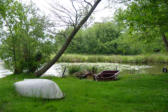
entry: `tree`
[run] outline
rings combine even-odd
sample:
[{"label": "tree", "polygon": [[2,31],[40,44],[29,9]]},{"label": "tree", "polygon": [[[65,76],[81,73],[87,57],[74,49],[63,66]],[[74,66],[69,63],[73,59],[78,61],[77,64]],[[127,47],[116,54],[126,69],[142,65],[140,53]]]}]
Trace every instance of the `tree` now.
[{"label": "tree", "polygon": [[[112,22],[104,22],[100,23],[96,23],[90,27],[85,29],[81,29],[79,32],[72,41],[70,45],[67,50],[68,53],[77,53],[94,54],[116,54],[117,52],[117,45],[118,43],[113,41],[119,38],[120,34],[120,31],[116,25]],[[60,39],[59,37],[58,39]]]},{"label": "tree", "polygon": [[8,6],[8,10],[6,10],[6,15],[3,20],[3,27],[1,35],[1,39],[2,43],[0,47],[0,55],[1,59],[3,59],[8,66],[9,67],[13,70],[15,74],[18,74],[24,72],[28,72],[30,73],[36,71],[36,69],[40,67],[50,58],[50,54],[55,50],[51,48],[53,44],[52,42],[50,33],[48,31],[50,26],[51,28],[51,22],[50,24],[46,18],[47,17],[42,17],[39,15],[37,15],[37,10],[33,7],[32,3],[30,6],[26,6],[17,1],[14,1],[13,3]]},{"label": "tree", "polygon": [[[89,12],[84,15],[86,16],[80,16],[80,12],[79,14],[79,16],[77,11],[76,9],[74,4],[73,6],[73,0],[71,1],[73,8],[74,8],[76,13],[75,20],[72,21],[73,29],[69,36],[68,37],[66,41],[55,57],[44,66],[43,68],[36,72],[35,73],[36,76],[40,76],[44,73],[55,63],[56,63],[61,56],[65,51],[69,45],[71,41],[74,37],[76,34],[80,29],[83,25],[88,19],[91,15],[97,6],[101,1],[102,0],[98,0],[94,1],[94,4],[93,5],[89,2],[85,0],[84,0],[84,4],[85,3],[87,4],[85,8],[86,8],[85,10],[89,7],[87,6],[91,7],[89,11],[87,11]],[[83,17],[82,19],[80,18]],[[60,19],[62,19],[61,17]],[[58,16],[59,18],[59,15]]]},{"label": "tree", "polygon": [[[133,34],[141,33],[148,34],[155,34],[151,36],[158,38],[158,37],[162,37],[163,41],[165,45],[166,50],[168,51],[168,41],[166,37],[166,34],[168,30],[168,9],[168,1],[166,0],[136,0],[129,5],[128,5],[127,9],[123,11],[121,9],[118,13],[118,18],[124,22]],[[159,34],[160,36],[157,35]]]}]

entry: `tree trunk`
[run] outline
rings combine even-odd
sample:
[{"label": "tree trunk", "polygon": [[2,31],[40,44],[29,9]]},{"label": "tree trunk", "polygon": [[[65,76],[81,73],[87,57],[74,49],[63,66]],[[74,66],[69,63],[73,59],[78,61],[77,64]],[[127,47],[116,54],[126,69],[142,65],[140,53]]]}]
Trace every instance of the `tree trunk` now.
[{"label": "tree trunk", "polygon": [[62,47],[59,51],[57,55],[43,67],[43,68],[36,72],[35,73],[36,76],[40,76],[48,70],[52,65],[56,63],[61,56],[67,48],[69,45],[71,41],[74,37],[76,34],[80,29],[83,25],[88,19],[93,12],[97,6],[101,1],[102,0],[97,0],[91,8],[87,15],[83,18],[80,22],[74,29],[68,37],[66,41]]},{"label": "tree trunk", "polygon": [[168,41],[164,32],[162,35],[162,38],[164,42],[167,53],[168,51]]},{"label": "tree trunk", "polygon": [[7,25],[9,28],[9,30],[11,34],[12,42],[12,48],[13,46],[12,51],[13,55],[14,69],[14,74],[18,74],[19,72],[19,71],[16,64],[16,44],[15,46],[16,41],[14,36],[12,32],[12,30],[7,21]]},{"label": "tree trunk", "polygon": [[16,54],[15,45],[13,45],[13,55],[14,61],[13,59],[14,63],[14,74],[18,74],[18,72],[16,64]]}]

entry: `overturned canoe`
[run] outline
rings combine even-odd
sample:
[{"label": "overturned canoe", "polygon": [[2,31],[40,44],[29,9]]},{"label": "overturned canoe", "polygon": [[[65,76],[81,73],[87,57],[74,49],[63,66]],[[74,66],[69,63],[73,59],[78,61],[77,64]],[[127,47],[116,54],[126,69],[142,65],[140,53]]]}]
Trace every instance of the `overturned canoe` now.
[{"label": "overturned canoe", "polygon": [[21,95],[23,96],[32,97],[47,99],[60,99],[64,97],[64,96],[61,90],[58,85],[54,82],[50,80],[46,79],[25,79],[25,80],[17,82],[13,85],[15,86],[17,92]]}]

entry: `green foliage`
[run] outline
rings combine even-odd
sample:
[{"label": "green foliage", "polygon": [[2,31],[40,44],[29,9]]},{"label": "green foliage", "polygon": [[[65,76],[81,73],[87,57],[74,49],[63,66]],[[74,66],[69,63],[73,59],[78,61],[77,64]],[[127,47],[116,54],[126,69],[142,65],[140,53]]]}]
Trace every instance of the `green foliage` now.
[{"label": "green foliage", "polygon": [[81,71],[81,67],[79,66],[68,66],[68,68],[69,74],[73,74],[77,72],[80,72]]},{"label": "green foliage", "polygon": [[[121,33],[122,29],[121,31],[120,27],[115,24],[115,22],[106,22],[102,23],[97,23],[92,26],[89,28],[80,30],[80,31],[73,40],[70,45],[68,49],[67,48],[67,53],[75,53],[94,54],[137,54],[141,52],[136,52],[138,51],[136,47],[134,47],[134,48],[130,46],[130,42],[128,38],[122,39],[123,35],[127,35],[126,33],[122,34]],[[64,42],[66,38],[58,35],[56,37],[56,41],[58,46],[61,46],[63,42]],[[63,31],[65,32],[59,32],[62,33],[68,33],[68,30]]]},{"label": "green foliage", "polygon": [[2,28],[3,22],[3,18],[7,17],[6,16],[6,12],[9,10],[8,7],[9,5],[13,3],[13,0],[0,0],[0,28]]},{"label": "green foliage", "polygon": [[98,68],[95,66],[88,66],[74,65],[69,65],[67,66],[68,68],[69,74],[72,75],[75,73],[76,73],[80,72],[85,74],[86,73],[90,72],[90,73],[94,74],[98,72]]},{"label": "green foliage", "polygon": [[[123,23],[125,21],[121,20],[120,20],[124,12],[119,12],[122,10],[120,10],[116,13],[119,14],[115,16],[115,20],[111,22],[109,22],[97,23],[90,27],[89,28],[80,30],[76,36],[71,43],[66,52],[66,53],[85,54],[114,54],[129,55],[133,55],[146,53],[163,52],[164,52],[164,44],[162,39],[158,31],[158,28],[153,29],[152,32],[149,28],[142,32],[139,30],[135,32],[134,28],[134,32],[130,33],[130,29],[134,27],[128,27],[127,24]],[[57,47],[61,46],[65,42],[66,36],[62,37],[64,36],[57,35],[56,38],[56,45]],[[69,34],[70,29],[63,31],[59,32],[65,35]]]},{"label": "green foliage", "polygon": [[6,17],[2,20],[4,21],[4,25],[1,34],[1,43],[2,41],[0,48],[0,57],[8,66],[11,69],[16,73],[29,72],[33,72],[43,64],[50,58],[50,54],[55,50],[52,45],[53,45],[51,38],[52,36],[49,34],[48,29],[51,25],[48,21],[46,17],[41,17],[41,16],[37,14],[37,9],[35,9],[33,5],[26,6],[20,3],[20,2],[14,1],[9,7],[8,5],[8,9],[6,12]]},{"label": "green foliage", "polygon": [[126,75],[119,75],[120,80],[114,81],[102,82],[98,82],[90,80],[80,80],[76,78],[71,77],[63,78],[49,78],[54,81],[58,84],[65,95],[65,98],[60,100],[44,100],[40,99],[23,97],[16,93],[13,84],[18,81],[22,80],[26,78],[35,78],[30,75],[15,75],[9,76],[0,80],[0,87],[0,111],[5,112],[38,112],[36,111],[43,112],[56,112],[54,111],[61,112],[105,112],[103,111],[110,112],[166,112],[168,109],[167,104],[168,106],[168,93],[167,95],[168,89],[167,84],[168,74],[155,75],[149,74],[133,74],[129,75],[125,74]]},{"label": "green foliage", "polygon": [[[128,29],[130,33],[131,31],[132,36],[134,36],[138,37],[138,40],[142,40],[142,44],[146,45],[145,50],[142,50],[147,52],[152,51],[160,51],[164,48],[165,48],[163,44],[162,36],[165,35],[168,30],[168,1],[166,0],[136,0],[131,3],[128,6],[126,10],[123,10],[119,9],[116,13],[115,20],[120,24],[124,24],[126,29]],[[166,47],[168,47],[167,44]]]},{"label": "green foliage", "polygon": [[[72,42],[68,50],[72,53],[80,53],[97,54],[110,54],[115,53],[115,48],[117,47],[116,43],[112,42],[114,40],[118,38],[120,34],[120,32],[113,23],[107,22],[109,23],[97,23],[90,28],[85,30],[86,31],[81,31]],[[78,52],[75,52],[76,51]]]},{"label": "green foliage", "polygon": [[12,2],[13,4],[13,0],[0,0],[0,17],[1,17],[5,18],[6,14],[6,12],[8,9],[8,4],[9,6]]}]

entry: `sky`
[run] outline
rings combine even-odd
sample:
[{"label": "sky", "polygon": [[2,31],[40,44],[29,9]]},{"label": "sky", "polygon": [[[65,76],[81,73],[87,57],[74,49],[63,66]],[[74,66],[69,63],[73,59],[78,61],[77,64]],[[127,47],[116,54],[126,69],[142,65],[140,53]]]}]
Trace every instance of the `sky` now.
[{"label": "sky", "polygon": [[[111,20],[113,16],[115,11],[116,11],[116,9],[120,7],[120,8],[124,8],[124,5],[119,5],[115,4],[111,6],[114,8],[106,8],[104,7],[108,6],[108,2],[106,0],[102,0],[96,9],[95,13],[93,14],[94,20],[94,22],[101,22],[105,20]],[[51,8],[49,4],[54,2],[52,1],[54,0],[32,0],[35,4],[41,11],[41,13],[48,16],[49,18],[52,14],[52,13],[49,9]],[[68,1],[70,0],[56,0],[59,1],[61,3],[62,3],[66,6],[64,7],[68,7],[70,5]],[[29,4],[31,0],[19,0],[24,3]]]}]

